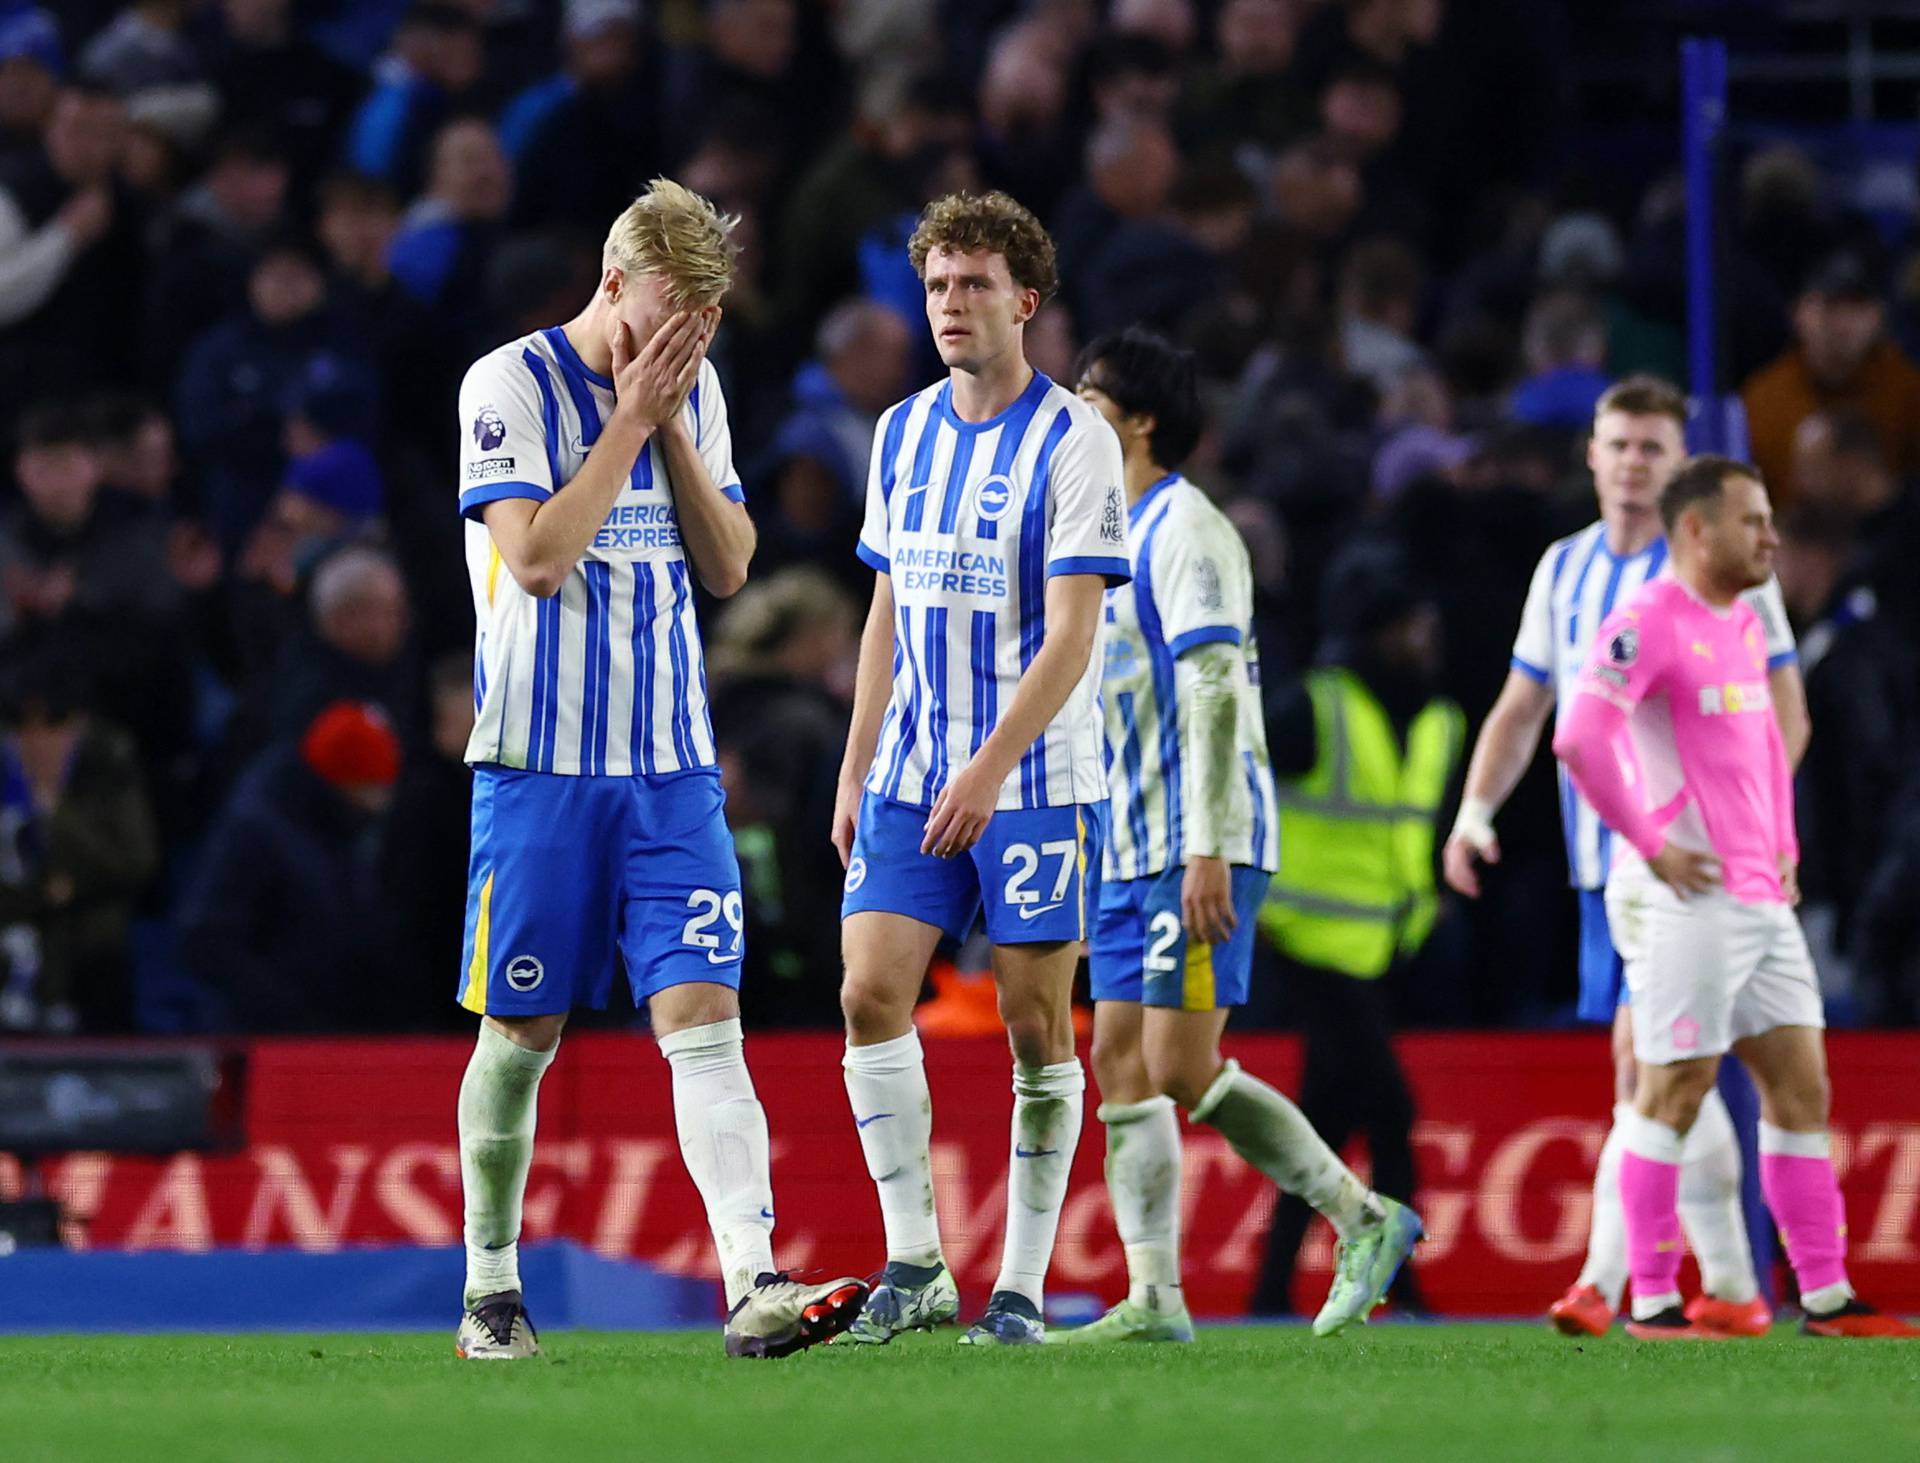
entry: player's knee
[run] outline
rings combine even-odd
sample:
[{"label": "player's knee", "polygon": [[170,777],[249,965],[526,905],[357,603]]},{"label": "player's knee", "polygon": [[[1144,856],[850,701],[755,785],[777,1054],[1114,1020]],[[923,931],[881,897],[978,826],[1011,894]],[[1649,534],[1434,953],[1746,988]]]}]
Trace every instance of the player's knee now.
[{"label": "player's knee", "polygon": [[1096,1027],[1089,1055],[1096,1083],[1103,1097],[1109,1100],[1129,1100],[1118,1095],[1140,1085],[1145,1077],[1137,1036],[1123,1037]]},{"label": "player's knee", "polygon": [[841,1006],[847,1034],[860,1044],[869,1044],[902,1035],[911,1027],[912,997],[903,1000],[882,982],[858,977],[849,971],[843,981],[841,992]]},{"label": "player's knee", "polygon": [[1040,1066],[1070,1060],[1074,1051],[1070,1011],[1051,1012],[1035,1004],[1024,1003],[1010,1012],[1003,1001],[1002,1017],[1008,1033],[1009,1044],[1016,1062],[1028,1066]]},{"label": "player's knee", "polygon": [[1829,1116],[1831,1093],[1830,1083],[1824,1071],[1796,1076],[1766,1096],[1767,1119],[1776,1126],[1799,1132],[1816,1131],[1825,1127]]},{"label": "player's knee", "polygon": [[558,1043],[567,1019],[566,1013],[520,1017],[487,1015],[484,1020],[490,1023],[517,1046],[530,1051],[549,1051]]},{"label": "player's knee", "polygon": [[1217,1051],[1196,1058],[1193,1054],[1172,1051],[1150,1050],[1146,1055],[1146,1066],[1152,1086],[1159,1093],[1172,1098],[1183,1110],[1191,1111],[1202,1099],[1221,1069],[1221,1062]]}]

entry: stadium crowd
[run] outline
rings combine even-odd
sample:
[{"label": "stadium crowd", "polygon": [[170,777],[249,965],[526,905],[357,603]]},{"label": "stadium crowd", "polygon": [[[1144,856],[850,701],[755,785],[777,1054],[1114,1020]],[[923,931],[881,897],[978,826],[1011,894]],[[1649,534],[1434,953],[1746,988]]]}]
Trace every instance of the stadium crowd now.
[{"label": "stadium crowd", "polygon": [[[454,496],[460,373],[490,346],[569,316],[594,288],[605,225],[651,176],[670,174],[739,216],[740,267],[714,349],[761,545],[745,591],[705,610],[717,738],[747,887],[749,1022],[837,1025],[839,871],[826,842],[869,575],[852,554],[875,418],[938,371],[903,243],[923,202],[955,188],[1005,188],[1054,231],[1064,288],[1027,333],[1035,365],[1068,381],[1080,342],[1142,320],[1196,352],[1210,420],[1189,473],[1226,504],[1255,558],[1265,683],[1277,696],[1317,658],[1341,561],[1387,547],[1444,632],[1424,674],[1477,724],[1500,687],[1527,579],[1545,544],[1595,516],[1580,444],[1600,391],[1632,370],[1682,379],[1684,196],[1669,154],[1596,165],[1577,144],[1608,119],[1579,116],[1560,75],[1568,7],[1517,0],[326,0],[0,0],[0,426],[9,470],[0,509],[0,1027],[62,1031],[399,1029],[451,1025],[464,902],[472,616]],[[1920,630],[1913,475],[1920,470],[1920,278],[1901,220],[1867,215],[1799,149],[1779,143],[1740,159],[1723,277],[1729,359],[1781,525],[1780,582],[1798,632],[1815,732],[1799,785],[1805,888],[1833,1019],[1896,1023],[1920,1017]],[[1392,977],[1399,1019],[1423,1024],[1553,1024],[1571,1016],[1573,926],[1551,769],[1541,760],[1502,822],[1503,862],[1478,903],[1449,902],[1420,960]]]}]

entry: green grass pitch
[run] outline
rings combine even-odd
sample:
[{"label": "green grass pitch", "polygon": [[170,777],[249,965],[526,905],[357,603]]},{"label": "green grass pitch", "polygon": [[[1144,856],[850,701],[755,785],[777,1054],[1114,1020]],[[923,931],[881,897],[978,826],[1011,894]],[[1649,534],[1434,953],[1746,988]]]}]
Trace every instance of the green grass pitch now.
[{"label": "green grass pitch", "polygon": [[776,1363],[728,1362],[715,1332],[657,1335],[557,1331],[543,1338],[549,1355],[530,1364],[461,1364],[447,1335],[20,1337],[0,1339],[0,1455],[9,1460],[157,1459],[236,1460],[533,1459],[1004,1460],[1008,1463],[1362,1459],[1844,1459],[1920,1458],[1920,1343],[1818,1342],[1781,1330],[1763,1341],[1647,1346],[1619,1336],[1578,1345],[1531,1326],[1382,1324],[1321,1342],[1301,1328],[1207,1328],[1194,1346],[978,1351],[956,1347],[952,1334],[908,1338],[880,1351],[834,1346]]}]

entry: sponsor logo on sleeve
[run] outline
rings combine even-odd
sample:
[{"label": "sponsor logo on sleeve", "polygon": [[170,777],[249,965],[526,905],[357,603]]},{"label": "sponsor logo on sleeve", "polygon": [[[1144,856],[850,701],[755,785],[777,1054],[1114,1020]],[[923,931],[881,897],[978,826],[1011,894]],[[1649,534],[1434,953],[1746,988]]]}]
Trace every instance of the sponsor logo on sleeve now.
[{"label": "sponsor logo on sleeve", "polygon": [[488,453],[496,451],[506,440],[507,428],[502,416],[493,405],[489,404],[480,408],[475,418],[472,429],[475,442],[481,452]]},{"label": "sponsor logo on sleeve", "polygon": [[470,484],[513,477],[517,467],[517,459],[512,456],[476,460],[467,464],[466,479]]},{"label": "sponsor logo on sleeve", "polygon": [[1125,524],[1122,491],[1118,484],[1107,487],[1099,535],[1102,542],[1114,546],[1125,545]]},{"label": "sponsor logo on sleeve", "polygon": [[1198,605],[1203,611],[1217,612],[1224,608],[1224,597],[1220,573],[1217,564],[1210,558],[1201,558],[1196,562],[1194,570]]}]

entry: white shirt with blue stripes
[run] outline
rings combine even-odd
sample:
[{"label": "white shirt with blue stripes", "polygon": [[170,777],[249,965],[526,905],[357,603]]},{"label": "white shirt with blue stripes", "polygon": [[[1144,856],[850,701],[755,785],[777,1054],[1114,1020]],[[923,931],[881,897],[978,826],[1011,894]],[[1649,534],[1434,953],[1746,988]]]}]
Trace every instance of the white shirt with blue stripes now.
[{"label": "white shirt with blue stripes", "polygon": [[[1596,631],[1606,616],[1667,567],[1668,553],[1664,537],[1657,538],[1633,555],[1617,558],[1608,547],[1604,522],[1598,522],[1549,546],[1533,575],[1512,653],[1511,666],[1516,671],[1554,690],[1558,709],[1563,711],[1590,654]],[[1586,891],[1603,889],[1612,863],[1612,835],[1572,785],[1563,766],[1558,768],[1562,822],[1572,886]],[[1797,660],[1796,646],[1777,582],[1772,579],[1743,596],[1758,614],[1764,628],[1769,670]]]},{"label": "white shirt with blue stripes", "polygon": [[1194,770],[1184,764],[1178,718],[1176,661],[1199,645],[1222,644],[1236,649],[1233,677],[1238,713],[1234,754],[1239,766],[1227,807],[1213,810],[1226,862],[1273,871],[1279,866],[1277,806],[1260,696],[1257,646],[1252,626],[1253,588],[1249,554],[1237,529],[1197,486],[1176,473],[1156,481],[1131,507],[1132,583],[1107,591],[1103,684],[1110,797],[1110,828],[1104,862],[1104,877],[1121,881],[1147,877],[1184,863],[1184,805]]},{"label": "white shirt with blue stripes", "polygon": [[[1096,410],[1037,371],[1011,406],[986,422],[968,423],[954,413],[948,381],[931,386],[889,409],[877,426],[858,554],[872,569],[890,574],[896,612],[892,691],[866,788],[892,801],[930,807],[953,770],[965,764],[987,739],[1044,639],[1046,580],[1061,574],[1100,574],[1112,585],[1131,575],[1119,439]],[[997,810],[1098,803],[1108,797],[1098,693],[1101,657],[1098,639],[1087,669],[1063,706],[1003,784]]]},{"label": "white shirt with blue stripes", "polygon": [[[475,667],[476,722],[466,753],[467,762],[570,775],[655,774],[717,766],[690,572],[680,537],[672,492],[661,446],[649,439],[601,528],[555,597],[539,598],[524,591],[504,566],[481,516],[486,504],[509,497],[543,502],[577,475],[615,405],[612,379],[588,369],[560,329],[553,327],[504,344],[470,366],[458,396],[463,435],[460,502],[477,624]],[[683,416],[716,487],[734,502],[745,498],[733,465],[726,405],[713,366],[704,360]]]}]

